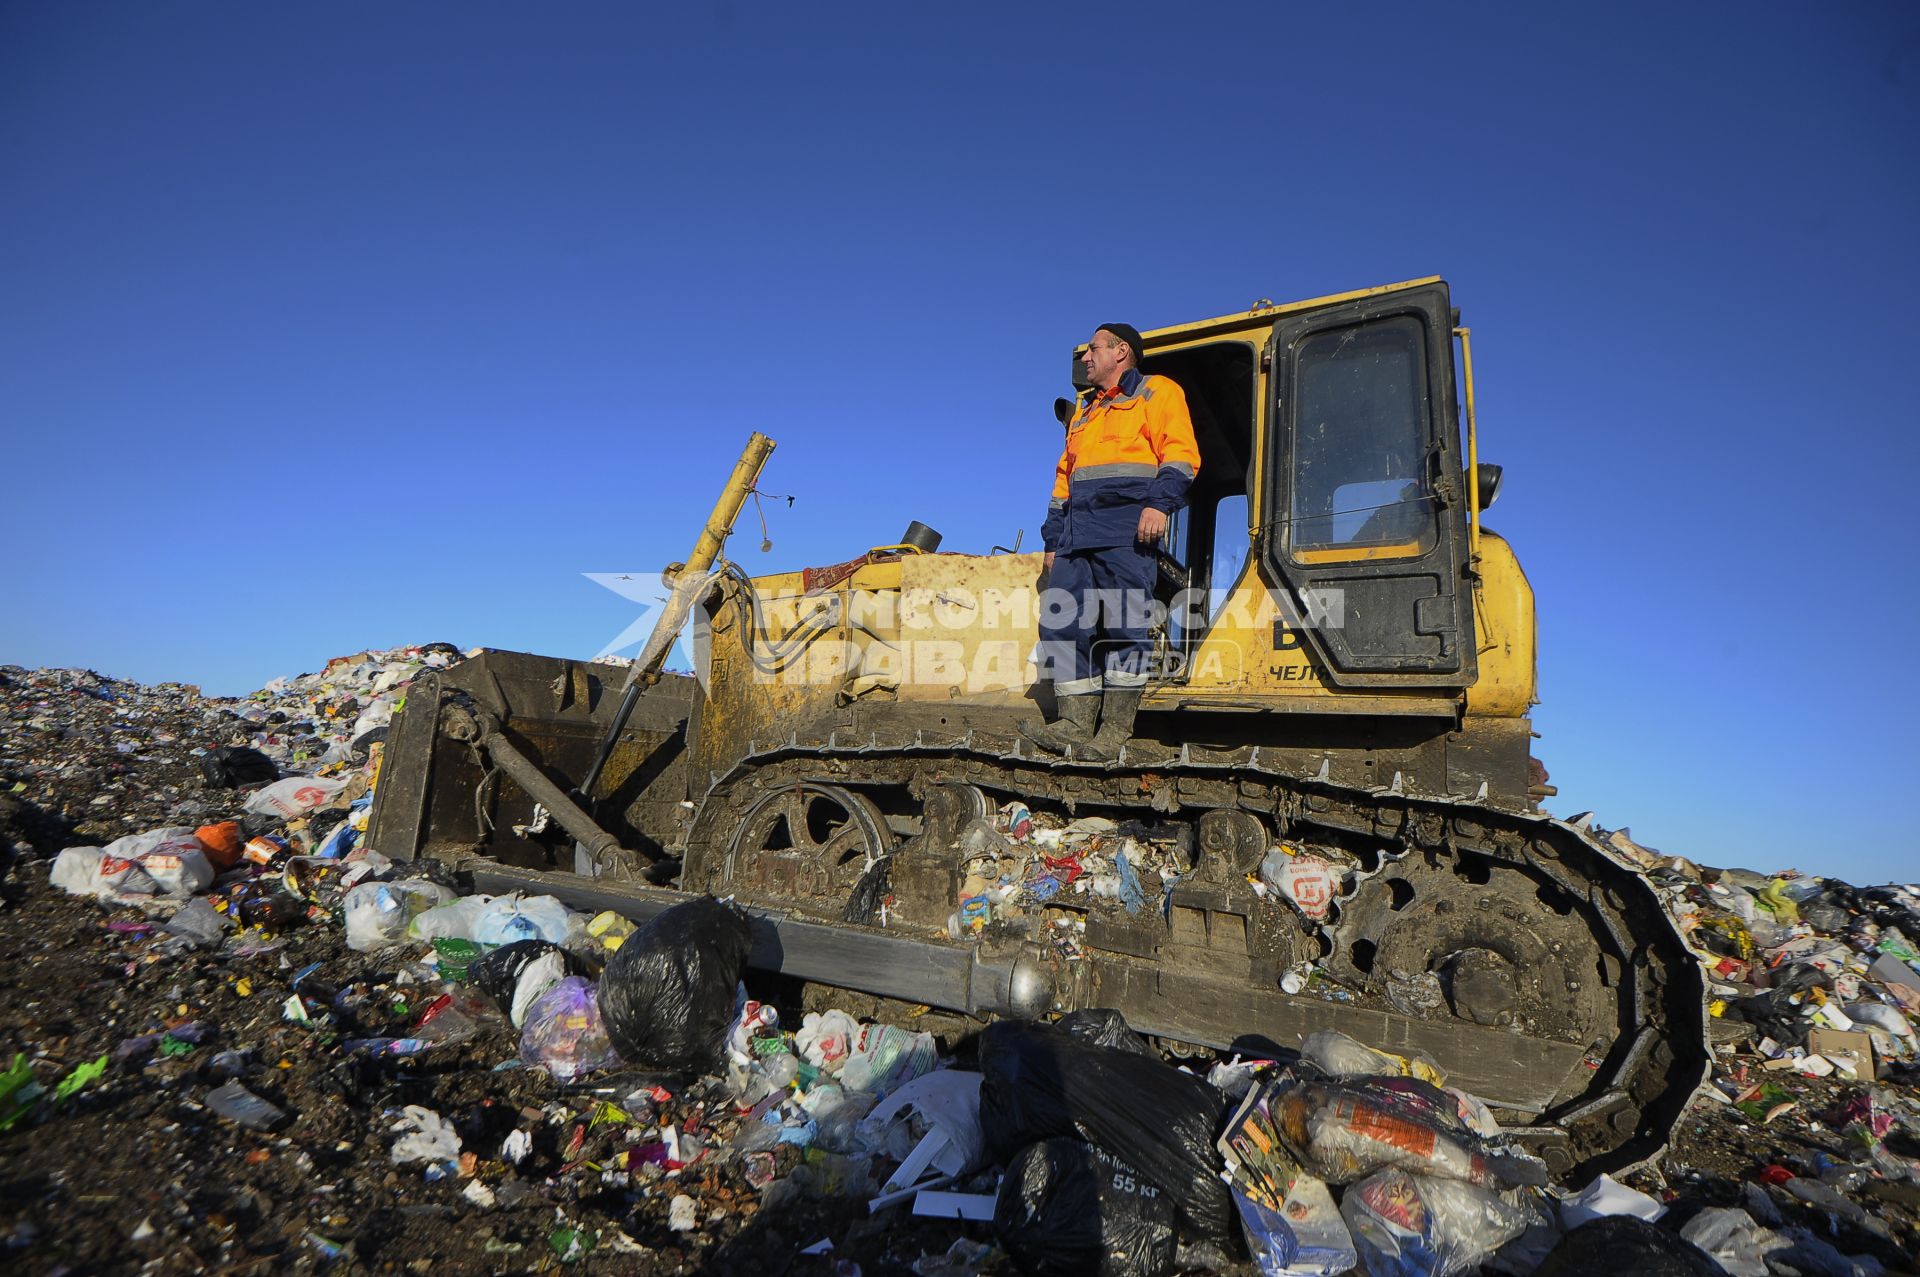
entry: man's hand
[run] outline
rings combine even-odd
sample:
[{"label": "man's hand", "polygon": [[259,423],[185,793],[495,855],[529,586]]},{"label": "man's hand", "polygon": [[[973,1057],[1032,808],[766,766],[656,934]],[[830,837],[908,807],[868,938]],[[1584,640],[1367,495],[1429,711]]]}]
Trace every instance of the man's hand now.
[{"label": "man's hand", "polygon": [[1054,565],[1055,557],[1055,552],[1048,551],[1044,553],[1043,562],[1043,572],[1050,573]]},{"label": "man's hand", "polygon": [[1165,534],[1169,525],[1169,517],[1165,512],[1149,507],[1142,510],[1137,529],[1137,541],[1145,543],[1158,543]]}]

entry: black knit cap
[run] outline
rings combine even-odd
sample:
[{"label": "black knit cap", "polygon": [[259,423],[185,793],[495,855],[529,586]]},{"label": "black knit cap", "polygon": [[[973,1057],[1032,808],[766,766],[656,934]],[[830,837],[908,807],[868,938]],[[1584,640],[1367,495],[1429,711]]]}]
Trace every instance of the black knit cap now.
[{"label": "black knit cap", "polygon": [[1138,330],[1130,325],[1122,323],[1105,323],[1098,326],[1097,331],[1104,330],[1126,342],[1132,350],[1134,367],[1138,367],[1144,357],[1144,346]]}]

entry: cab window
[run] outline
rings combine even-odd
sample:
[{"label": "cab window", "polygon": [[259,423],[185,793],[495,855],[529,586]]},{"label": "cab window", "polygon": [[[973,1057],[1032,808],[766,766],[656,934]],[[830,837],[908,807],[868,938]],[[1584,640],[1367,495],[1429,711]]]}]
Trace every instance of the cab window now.
[{"label": "cab window", "polygon": [[1427,484],[1426,440],[1430,437],[1422,325],[1412,316],[1399,316],[1307,336],[1299,351],[1292,462],[1293,516],[1288,545],[1295,560],[1309,562],[1352,553],[1369,558],[1424,554],[1436,541],[1436,512]]}]

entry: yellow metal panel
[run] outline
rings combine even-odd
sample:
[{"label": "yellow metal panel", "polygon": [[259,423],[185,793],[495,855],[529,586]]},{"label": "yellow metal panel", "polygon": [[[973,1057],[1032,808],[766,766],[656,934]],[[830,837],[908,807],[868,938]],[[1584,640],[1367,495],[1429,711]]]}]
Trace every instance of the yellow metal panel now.
[{"label": "yellow metal panel", "polygon": [[[1264,307],[1173,326],[1142,330],[1143,339],[1154,347],[1155,353],[1179,344],[1189,344],[1200,338],[1216,339],[1235,330],[1266,332],[1278,320],[1289,315],[1326,306],[1414,289],[1444,282],[1439,276],[1431,276],[1396,283],[1334,294],[1300,301]],[[1075,350],[1085,349],[1084,343]]]},{"label": "yellow metal panel", "polygon": [[1536,698],[1536,630],[1533,592],[1507,540],[1483,527],[1480,538],[1480,581],[1475,590],[1474,609],[1479,646],[1477,683],[1468,691],[1468,713],[1488,717],[1525,717]]}]

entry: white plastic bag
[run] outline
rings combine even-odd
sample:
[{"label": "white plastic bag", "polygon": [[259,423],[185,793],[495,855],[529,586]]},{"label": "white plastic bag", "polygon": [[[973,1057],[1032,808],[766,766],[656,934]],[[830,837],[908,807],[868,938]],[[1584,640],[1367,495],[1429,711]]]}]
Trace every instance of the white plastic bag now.
[{"label": "white plastic bag", "polygon": [[874,1023],[862,1026],[852,1040],[849,1053],[840,1070],[839,1081],[849,1089],[883,1094],[931,1070],[937,1060],[937,1048],[931,1033],[916,1033],[885,1024]]},{"label": "white plastic bag", "polygon": [[1654,1198],[1615,1181],[1603,1173],[1580,1191],[1560,1200],[1559,1209],[1563,1230],[1570,1231],[1595,1219],[1611,1215],[1630,1215],[1652,1222],[1664,1215],[1667,1208]]},{"label": "white plastic bag", "polygon": [[261,815],[293,819],[327,804],[349,785],[348,780],[310,776],[296,776],[282,779],[261,789],[249,797],[244,806],[246,811]]},{"label": "white plastic bag", "polygon": [[1311,921],[1326,921],[1339,895],[1344,876],[1340,867],[1322,857],[1304,853],[1292,855],[1276,847],[1263,859],[1259,872],[1262,881],[1289,900]]},{"label": "white plastic bag", "polygon": [[207,888],[217,874],[192,828],[176,827],[123,837],[105,847],[92,879],[93,894],[109,898],[140,896],[166,896],[185,899]]},{"label": "white plastic bag", "polygon": [[1765,1257],[1771,1252],[1791,1248],[1791,1242],[1756,1223],[1746,1211],[1738,1208],[1708,1208],[1699,1212],[1680,1229],[1680,1236],[1709,1254],[1733,1277],[1767,1277],[1769,1270]]},{"label": "white plastic bag", "polygon": [[900,1086],[867,1115],[860,1127],[861,1142],[870,1149],[889,1152],[904,1162],[915,1142],[903,1133],[899,1143],[888,1142],[909,1114],[915,1114],[932,1130],[944,1137],[944,1146],[929,1150],[929,1163],[947,1174],[960,1175],[986,1163],[985,1138],[980,1119],[980,1091],[984,1076],[976,1072],[944,1069],[922,1075]]},{"label": "white plastic bag", "polygon": [[530,1009],[537,1000],[566,977],[565,956],[560,950],[551,950],[527,963],[517,979],[510,1006],[510,1022],[516,1029],[523,1028]]},{"label": "white plastic bag", "polygon": [[357,739],[367,732],[390,723],[394,712],[394,698],[386,695],[377,695],[358,716],[349,734],[349,740]]},{"label": "white plastic bag", "polygon": [[455,1161],[460,1157],[461,1141],[453,1125],[436,1112],[419,1105],[406,1105],[402,1111],[403,1115],[390,1129],[397,1132],[404,1132],[391,1149],[391,1160],[397,1164],[415,1161],[434,1163]]},{"label": "white plastic bag", "polygon": [[190,839],[168,844],[141,857],[138,862],[164,895],[177,898],[192,897],[205,890],[217,876],[217,872],[198,840]]},{"label": "white plastic bag", "polygon": [[104,854],[104,848],[90,846],[64,848],[56,855],[50,874],[51,884],[75,895],[94,895],[94,881]]},{"label": "white plastic bag", "polygon": [[561,945],[569,933],[569,910],[554,896],[525,897],[515,893],[495,898],[477,917],[471,938],[479,944],[504,945],[528,939],[538,939]]},{"label": "white plastic bag", "polygon": [[405,942],[409,923],[414,916],[451,899],[453,894],[448,888],[427,880],[417,879],[361,883],[348,891],[344,903],[348,947],[357,951],[371,951]]},{"label": "white plastic bag", "polygon": [[801,1029],[795,1034],[795,1047],[806,1061],[827,1073],[838,1073],[850,1052],[860,1026],[851,1016],[841,1011],[833,1010],[824,1013],[814,1012],[805,1014]]},{"label": "white plastic bag", "polygon": [[125,899],[133,897],[152,897],[162,894],[159,886],[138,862],[104,853],[97,863],[89,886],[90,894],[108,899]]},{"label": "white plastic bag", "polygon": [[477,924],[481,914],[495,899],[491,895],[477,894],[457,898],[419,913],[408,925],[407,937],[417,940],[430,940],[439,938],[475,940]]}]

